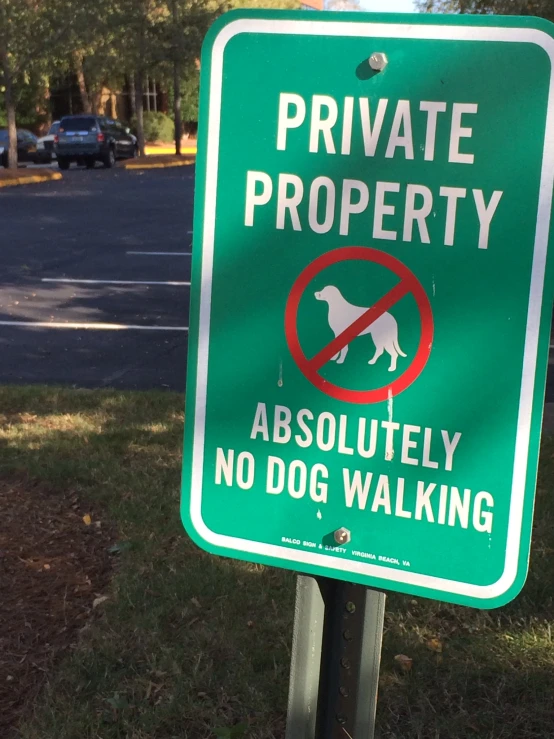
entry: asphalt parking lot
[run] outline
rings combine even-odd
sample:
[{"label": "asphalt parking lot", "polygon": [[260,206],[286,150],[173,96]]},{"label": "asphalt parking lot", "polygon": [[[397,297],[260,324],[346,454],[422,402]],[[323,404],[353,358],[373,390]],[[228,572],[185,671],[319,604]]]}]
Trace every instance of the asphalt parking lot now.
[{"label": "asphalt parking lot", "polygon": [[[39,383],[134,389],[163,388],[182,391],[185,385],[193,211],[194,167],[183,167],[144,171],[71,169],[60,182],[2,190],[0,194],[2,277],[0,284],[0,383]],[[554,402],[554,372],[549,372],[546,401]]]},{"label": "asphalt parking lot", "polygon": [[194,167],[186,167],[145,171],[71,169],[61,182],[7,189],[0,194],[0,211],[2,223],[2,278],[0,288],[0,383],[40,383],[137,389],[166,388],[183,391],[185,382],[194,180]]}]

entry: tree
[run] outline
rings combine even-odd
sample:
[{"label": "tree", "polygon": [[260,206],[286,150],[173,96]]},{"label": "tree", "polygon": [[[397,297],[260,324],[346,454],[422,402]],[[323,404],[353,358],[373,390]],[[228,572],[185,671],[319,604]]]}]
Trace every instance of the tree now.
[{"label": "tree", "polygon": [[88,19],[91,13],[90,5],[83,0],[0,0],[0,70],[3,78],[4,96],[7,118],[9,143],[8,148],[8,167],[17,168],[17,143],[16,110],[19,97],[33,79],[45,79],[50,71],[72,50],[67,41],[72,37],[74,27],[80,24],[84,26],[83,15]]},{"label": "tree", "polygon": [[[17,147],[16,106],[17,86],[32,65],[36,66],[42,57],[41,53],[44,49],[41,43],[37,44],[37,40],[40,36],[44,5],[35,3],[30,0],[0,0],[0,67],[2,72],[8,132],[8,166],[12,169],[17,168]],[[45,28],[46,36],[49,29]]]},{"label": "tree", "polygon": [[175,146],[177,155],[181,155],[181,140],[183,131],[182,122],[182,102],[183,72],[190,68],[194,59],[199,57],[202,40],[211,22],[222,12],[223,6],[206,0],[169,0],[170,13],[167,18],[167,59],[171,60],[172,74],[174,118],[175,132]]},{"label": "tree", "polygon": [[165,0],[113,0],[109,28],[111,40],[110,51],[117,56],[119,68],[134,80],[134,85],[138,149],[141,156],[145,154],[144,118],[144,109],[143,90],[146,77],[155,70],[163,58],[161,51],[164,45],[164,27],[169,11]]},{"label": "tree", "polygon": [[554,21],[554,3],[550,0],[416,0],[416,5],[421,12],[436,13],[455,13],[488,14],[493,13],[511,15],[529,15],[543,17]]}]

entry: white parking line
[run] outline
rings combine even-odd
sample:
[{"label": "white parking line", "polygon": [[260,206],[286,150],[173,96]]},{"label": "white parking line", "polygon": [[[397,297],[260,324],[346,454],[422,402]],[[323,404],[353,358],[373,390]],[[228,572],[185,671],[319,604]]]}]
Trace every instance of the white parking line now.
[{"label": "white parking line", "polygon": [[126,254],[129,255],[155,256],[191,256],[192,252],[161,252],[139,251],[127,251]]},{"label": "white parking line", "polygon": [[123,280],[109,280],[87,279],[61,278],[42,278],[42,283],[60,283],[83,284],[94,284],[98,285],[102,284],[125,285],[152,285],[175,286],[190,286],[190,281],[155,281]]},{"label": "white parking line", "polygon": [[188,331],[190,328],[183,326],[155,326],[126,324],[106,323],[64,322],[34,321],[0,321],[0,326],[11,326],[33,328],[77,329],[86,330],[112,330],[116,331],[123,330],[171,331]]}]

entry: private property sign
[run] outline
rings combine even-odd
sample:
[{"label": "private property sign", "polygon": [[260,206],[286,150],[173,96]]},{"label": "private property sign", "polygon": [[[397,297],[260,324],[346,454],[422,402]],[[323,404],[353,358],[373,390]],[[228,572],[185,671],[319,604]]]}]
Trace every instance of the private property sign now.
[{"label": "private property sign", "polygon": [[201,125],[197,173],[182,510],[184,526],[198,544],[212,553],[479,607],[496,607],[514,598],[526,580],[551,317],[553,282],[549,246],[554,167],[554,43],[551,24],[536,19],[244,11],[225,15],[210,31],[202,56]]}]

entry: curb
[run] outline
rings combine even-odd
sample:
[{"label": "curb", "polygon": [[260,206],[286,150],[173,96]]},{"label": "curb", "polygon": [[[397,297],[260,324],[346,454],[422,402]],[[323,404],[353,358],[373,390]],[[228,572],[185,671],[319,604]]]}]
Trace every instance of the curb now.
[{"label": "curb", "polygon": [[141,170],[188,166],[195,163],[195,157],[182,157],[169,159],[169,158],[162,161],[147,161],[151,157],[147,156],[147,157],[125,161],[120,164],[121,168],[129,170]]},{"label": "curb", "polygon": [[[145,150],[146,156],[167,155],[175,155],[175,145],[168,146],[164,146],[146,145]],[[181,147],[181,155],[196,155],[197,151],[197,146],[190,146],[188,147]]]},{"label": "curb", "polygon": [[61,173],[57,172],[44,172],[44,173],[29,175],[18,175],[11,177],[2,177],[0,174],[0,188],[14,186],[33,184],[56,181],[62,179]]}]

